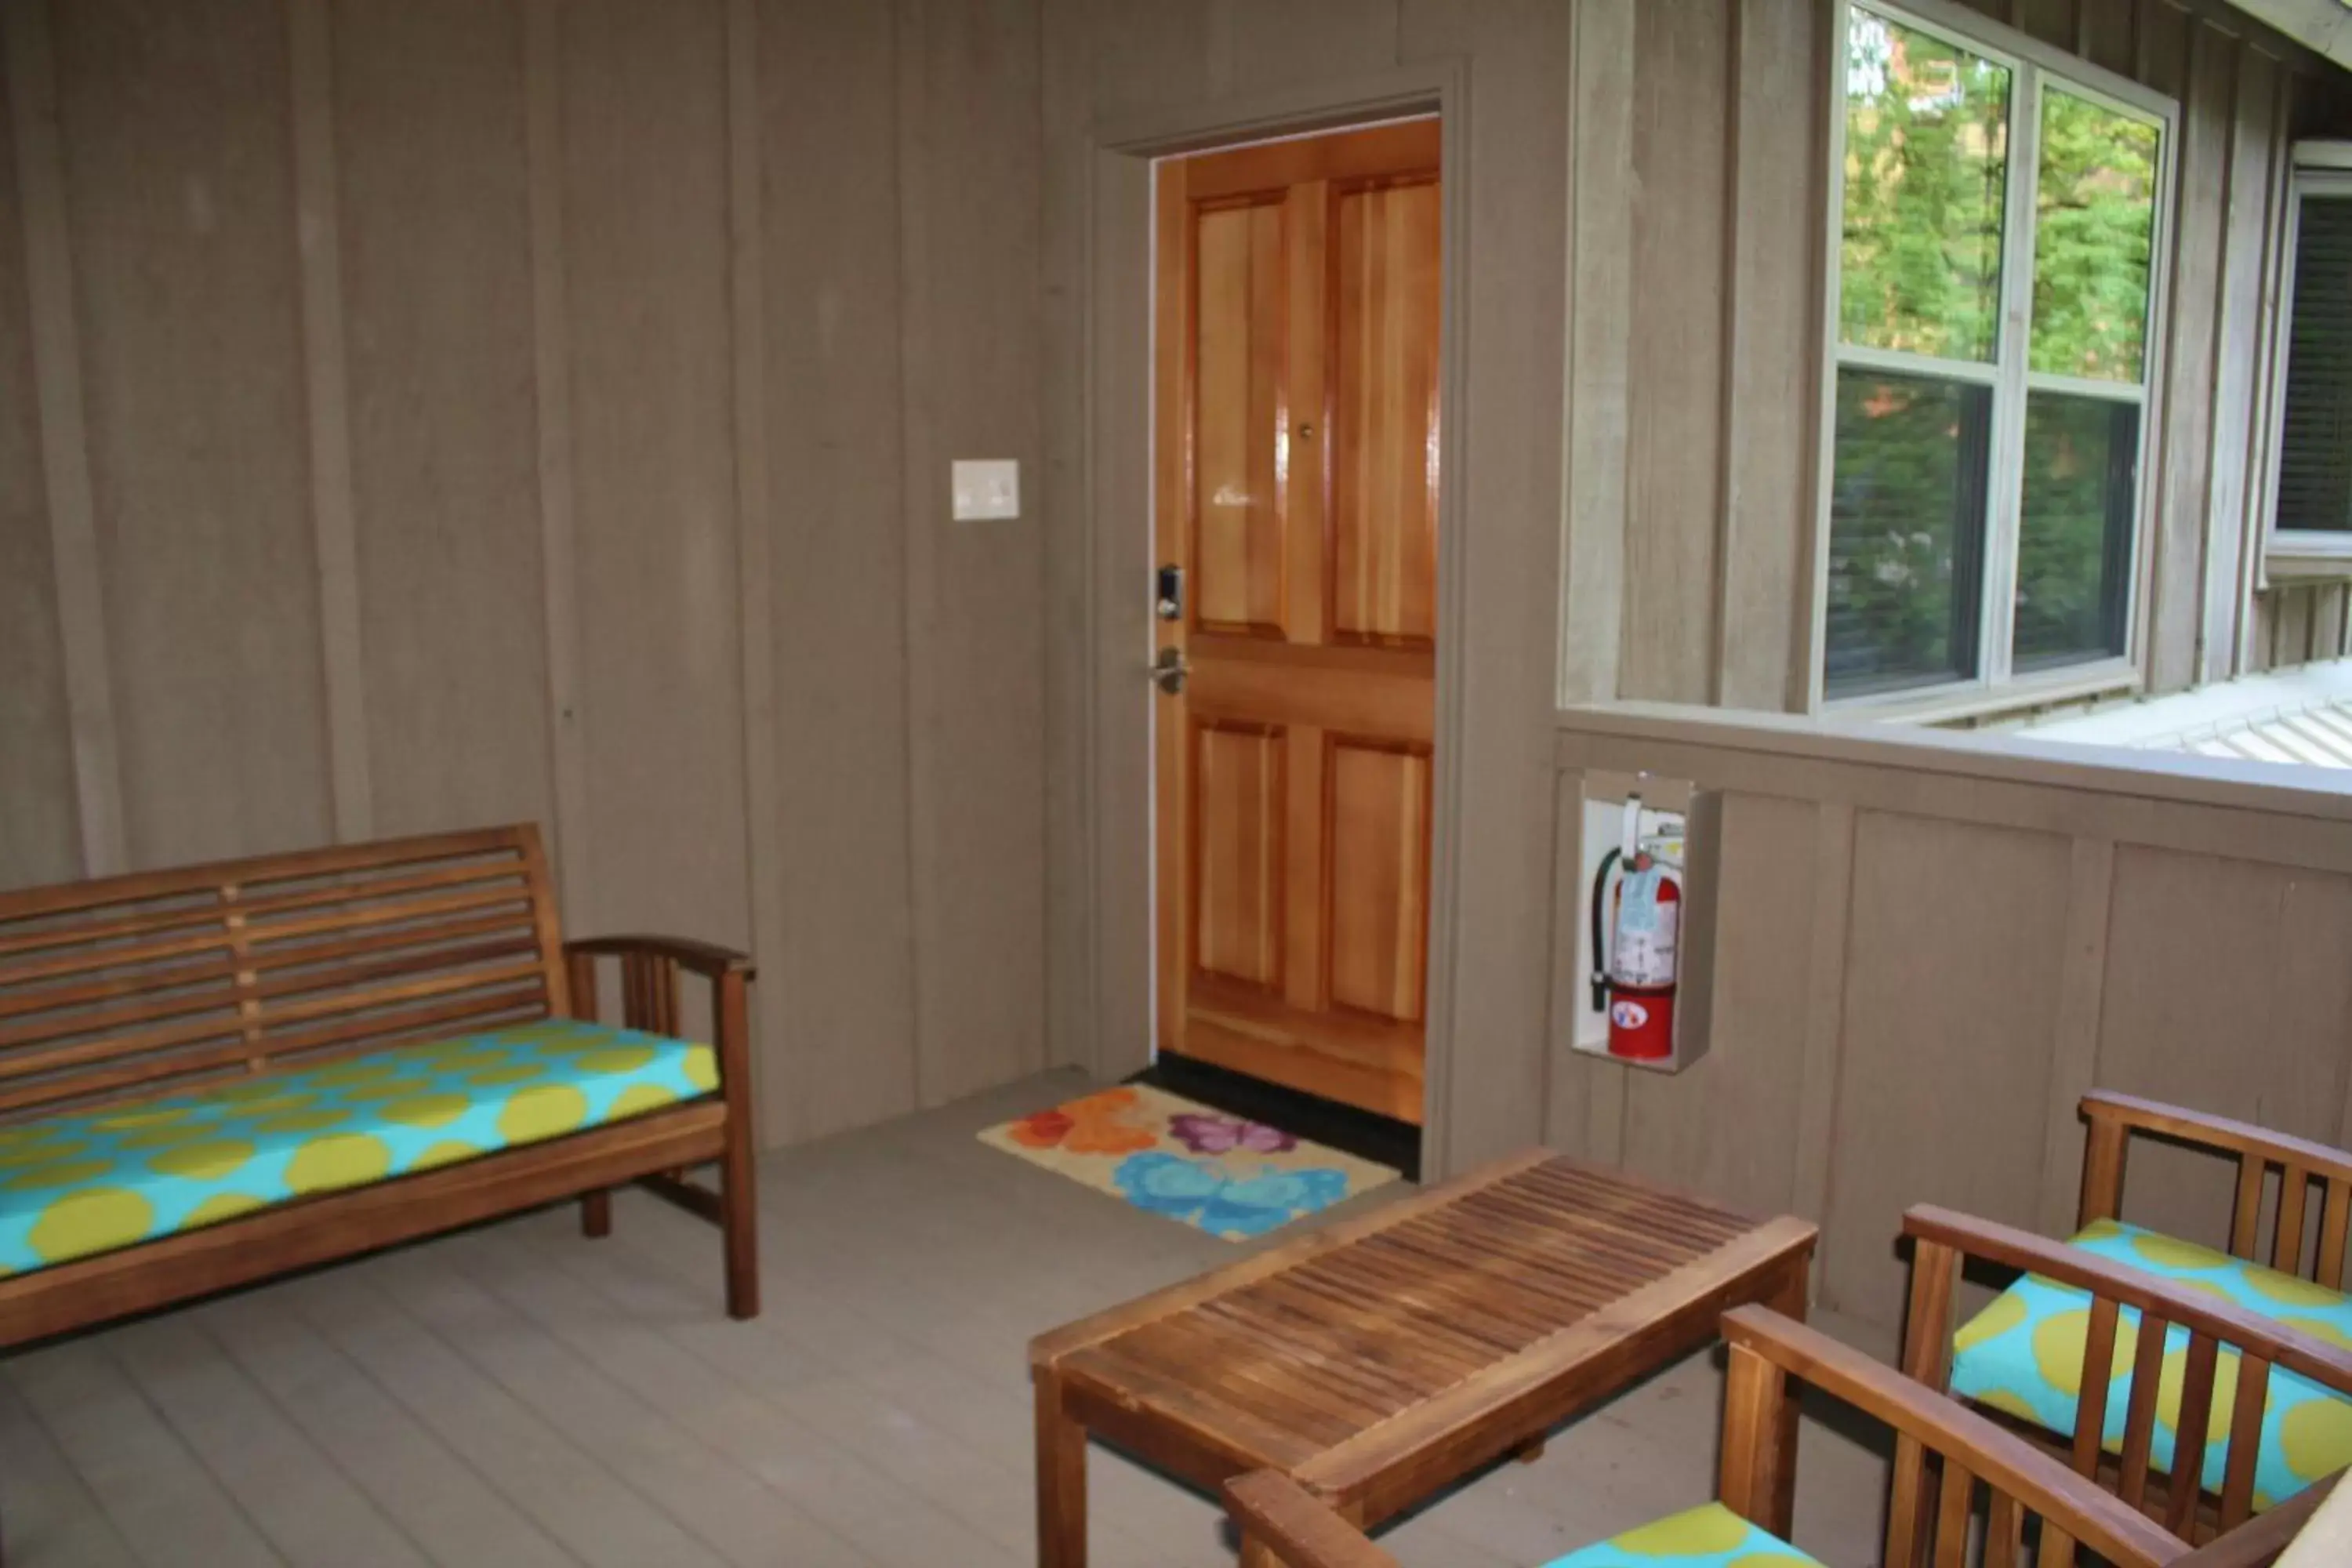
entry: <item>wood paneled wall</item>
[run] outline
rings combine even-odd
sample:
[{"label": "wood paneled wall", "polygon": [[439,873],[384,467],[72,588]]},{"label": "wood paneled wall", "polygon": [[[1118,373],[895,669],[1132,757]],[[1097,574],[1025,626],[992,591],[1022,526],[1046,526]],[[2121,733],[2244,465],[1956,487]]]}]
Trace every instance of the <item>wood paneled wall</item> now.
[{"label": "wood paneled wall", "polygon": [[[2073,1225],[2083,1140],[2074,1105],[2095,1085],[2178,1101],[2341,1145],[2352,1139],[2352,784],[2307,771],[2166,757],[2115,765],[2095,748],[1874,729],[1835,730],[1647,705],[1563,713],[1558,744],[1563,836],[1576,830],[1582,774],[1647,770],[1720,793],[1719,857],[1713,880],[1711,1049],[1679,1077],[1638,1072],[1554,1045],[1547,1131],[1552,1143],[1766,1209],[1793,1209],[1824,1225],[1817,1285],[1826,1304],[1884,1326],[1899,1323],[1905,1272],[1892,1245],[1905,1206],[1928,1200],[2059,1236]],[[2225,1238],[2233,1166],[2146,1144],[2134,1148],[2126,1217],[2219,1243]],[[1555,984],[1573,994],[1582,889],[1562,883],[1554,900]]]},{"label": "wood paneled wall", "polygon": [[949,523],[945,476],[952,456],[1038,458],[1040,7],[1030,0],[0,0],[0,887],[383,834],[533,817],[550,826],[574,930],[677,929],[757,950],[765,1135],[776,1141],[864,1123],[1043,1066],[1042,526]]}]

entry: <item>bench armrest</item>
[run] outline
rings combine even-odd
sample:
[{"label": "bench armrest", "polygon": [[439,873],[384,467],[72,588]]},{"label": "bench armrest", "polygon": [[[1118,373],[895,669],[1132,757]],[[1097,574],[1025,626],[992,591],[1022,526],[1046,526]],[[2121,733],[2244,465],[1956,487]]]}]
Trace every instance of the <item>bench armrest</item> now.
[{"label": "bench armrest", "polygon": [[756,977],[755,966],[748,954],[721,945],[694,939],[651,934],[628,933],[571,941],[563,944],[567,955],[625,957],[634,954],[666,959],[691,972],[715,979],[726,973],[740,973],[748,979]]},{"label": "bench armrest", "polygon": [[1224,1489],[1227,1509],[1246,1535],[1272,1550],[1277,1561],[1290,1568],[1399,1568],[1398,1563],[1327,1504],[1276,1470],[1258,1470],[1228,1481]]}]

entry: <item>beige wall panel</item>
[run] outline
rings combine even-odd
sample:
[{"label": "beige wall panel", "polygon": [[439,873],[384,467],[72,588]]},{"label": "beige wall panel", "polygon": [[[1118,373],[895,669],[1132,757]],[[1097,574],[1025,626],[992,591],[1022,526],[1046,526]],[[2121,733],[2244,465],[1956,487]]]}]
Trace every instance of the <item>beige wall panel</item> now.
[{"label": "beige wall panel", "polygon": [[[781,1034],[781,1067],[768,1109],[790,1137],[814,1136],[901,1113],[916,1104],[912,942],[908,882],[905,564],[901,465],[898,283],[896,267],[876,264],[898,250],[896,68],[891,13],[878,5],[812,5],[795,1],[765,5],[760,18],[768,316],[775,668],[785,963],[762,979],[767,1014]],[[835,156],[802,156],[809,147],[835,148]]]},{"label": "beige wall panel", "polygon": [[2320,658],[2339,658],[2352,652],[2352,584],[2338,583],[2325,585],[2319,591],[2315,636],[2315,654]]},{"label": "beige wall panel", "polygon": [[[1066,68],[1084,72],[1091,111],[1106,120],[1178,104],[1197,102],[1210,95],[1210,43],[1213,11],[1207,0],[1076,0],[1084,8],[1087,50],[1083,56],[1059,59]],[[1050,15],[1055,21],[1067,20],[1070,12],[1058,6]]]},{"label": "beige wall panel", "polygon": [[[68,879],[80,872],[70,733],[66,704],[52,561],[44,501],[26,322],[21,246],[13,223],[0,232],[0,889]],[[0,144],[0,210],[16,211],[11,149]]]},{"label": "beige wall panel", "polygon": [[2079,48],[2084,56],[2104,68],[2127,77],[2135,75],[2138,62],[2137,14],[2161,0],[2079,0]]},{"label": "beige wall panel", "polygon": [[2061,48],[2073,49],[2076,44],[2078,21],[2078,0],[2015,0],[2008,19],[2036,38]]},{"label": "beige wall panel", "polygon": [[36,409],[20,198],[5,74],[0,73],[0,889],[68,879],[81,873],[70,734]]},{"label": "beige wall panel", "polygon": [[[2337,1138],[2352,1000],[2342,954],[2352,950],[2352,891],[2344,879],[2126,845],[2117,851],[2097,1081],[2103,1087],[2145,1095],[2329,1142]],[[2138,1140],[2131,1152],[2125,1217],[2217,1244],[2226,1241],[2232,1168],[2217,1160]]]},{"label": "beige wall panel", "polygon": [[2167,0],[2139,0],[2137,15],[2137,58],[2133,73],[2135,79],[2179,99],[2185,97],[2193,17]]},{"label": "beige wall panel", "polygon": [[341,0],[334,16],[334,83],[369,768],[377,831],[390,835],[525,818],[551,827],[548,700],[536,486],[530,246],[520,8],[466,0]]},{"label": "beige wall panel", "polygon": [[2069,873],[2065,841],[2046,835],[1867,812],[1857,818],[1846,985],[1822,1285],[1824,1303],[1878,1322],[1898,1321],[1905,1276],[1892,1248],[1904,1208],[1930,1201],[2029,1228],[2038,1219],[2054,1021],[2059,1005]]},{"label": "beige wall panel", "polygon": [[592,867],[592,926],[683,931],[741,945],[748,923],[730,392],[723,11],[716,0],[648,5],[620,0],[579,0],[562,9],[562,204],[577,479],[577,592],[588,809],[584,843]]},{"label": "beige wall panel", "polygon": [[1731,319],[1724,399],[1724,521],[1716,703],[1771,710],[1803,706],[1810,643],[1804,619],[1810,595],[1821,331],[1817,300],[1822,267],[1820,205],[1826,198],[1825,109],[1819,89],[1795,91],[1795,84],[1821,82],[1829,32],[1822,8],[1763,0],[1738,0],[1733,168]]},{"label": "beige wall panel", "polygon": [[2159,691],[2182,688],[2197,679],[2198,627],[2203,613],[2212,405],[2217,370],[2216,353],[2236,49],[2232,40],[2210,26],[2193,23],[2185,70],[2188,86],[2181,134],[2181,182],[2178,188],[2163,444],[2157,473],[2159,484],[2153,598],[2147,610],[2150,641],[2149,687]]},{"label": "beige wall panel", "polygon": [[1462,583],[1441,585],[1441,616],[1461,614],[1465,638],[1459,758],[1437,757],[1438,779],[1453,777],[1458,896],[1451,1027],[1457,1047],[1441,1100],[1448,1109],[1444,1160],[1453,1169],[1539,1140],[1544,1103],[1551,784],[1546,721],[1555,686],[1563,414],[1566,114],[1570,9],[1540,0],[1481,5],[1454,46],[1471,58],[1469,275],[1465,283],[1469,361],[1465,516],[1440,519],[1440,531],[1461,530]]},{"label": "beige wall panel", "polygon": [[320,843],[331,837],[321,658],[306,469],[284,16],[278,7],[219,0],[88,0],[55,11],[62,130],[130,859],[142,867]]},{"label": "beige wall panel", "polygon": [[1637,7],[1634,110],[1635,221],[1628,495],[1620,696],[1705,703],[1712,695],[1724,407],[1727,167],[1734,13],[1730,0],[1647,0]]},{"label": "beige wall panel", "polygon": [[[926,1104],[950,1100],[1044,1066],[1044,872],[1041,525],[1034,494],[1041,443],[1035,391],[1040,309],[1037,13],[1026,0],[902,0],[899,167],[908,305],[901,325],[908,431],[906,447],[911,786],[920,1092]],[[949,462],[955,458],[1015,458],[1029,479],[1022,519],[978,525],[950,521]]]},{"label": "beige wall panel", "polygon": [[2263,601],[2268,612],[2260,630],[2263,668],[2277,668],[2305,663],[2309,656],[2313,592],[2308,586],[2296,584],[2273,590]]},{"label": "beige wall panel", "polygon": [[1269,5],[1264,0],[1206,0],[1211,91],[1217,96],[1232,96],[1372,73],[1396,63],[1402,0],[1288,0]]},{"label": "beige wall panel", "polygon": [[1707,1054],[1684,1073],[1671,1077],[1606,1067],[1627,1077],[1623,1162],[1632,1169],[1696,1188],[1759,1212],[1794,1208],[1797,1149],[1790,1131],[1801,1122],[1814,879],[1816,808],[1811,803],[1735,794],[1722,802],[1711,1039]]}]

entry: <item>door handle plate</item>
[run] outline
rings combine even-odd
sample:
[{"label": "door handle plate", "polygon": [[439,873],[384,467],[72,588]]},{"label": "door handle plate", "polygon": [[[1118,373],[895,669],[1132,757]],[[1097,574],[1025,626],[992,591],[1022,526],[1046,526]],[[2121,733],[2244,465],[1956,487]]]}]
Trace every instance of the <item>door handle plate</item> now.
[{"label": "door handle plate", "polygon": [[1182,648],[1168,646],[1160,650],[1150,670],[1150,679],[1162,693],[1171,697],[1183,694],[1190,672],[1190,667]]}]

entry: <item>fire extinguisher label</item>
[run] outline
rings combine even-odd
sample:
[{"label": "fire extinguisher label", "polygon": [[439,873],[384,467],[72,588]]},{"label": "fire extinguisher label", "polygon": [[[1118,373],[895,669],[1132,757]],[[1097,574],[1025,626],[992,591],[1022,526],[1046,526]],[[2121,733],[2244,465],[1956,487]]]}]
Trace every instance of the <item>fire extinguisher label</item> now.
[{"label": "fire extinguisher label", "polygon": [[1655,866],[1627,875],[1622,886],[1616,943],[1609,971],[1611,979],[1618,984],[1644,987],[1666,986],[1675,984],[1680,901],[1659,897],[1664,876]]},{"label": "fire extinguisher label", "polygon": [[1617,1000],[1611,1007],[1610,1016],[1612,1025],[1618,1029],[1629,1031],[1641,1029],[1648,1023],[1650,1015],[1647,1009],[1639,1003],[1632,1000]]}]

